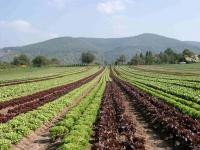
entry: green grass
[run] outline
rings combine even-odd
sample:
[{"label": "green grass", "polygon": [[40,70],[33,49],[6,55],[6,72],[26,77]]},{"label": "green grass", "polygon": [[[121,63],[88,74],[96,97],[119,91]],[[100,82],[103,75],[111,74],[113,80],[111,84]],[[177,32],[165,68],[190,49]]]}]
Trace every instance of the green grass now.
[{"label": "green grass", "polygon": [[148,69],[146,70],[160,71],[180,73],[188,73],[199,74],[200,76],[200,63],[196,63],[192,64],[171,64],[155,65],[144,65],[136,66],[137,68]]},{"label": "green grass", "polygon": [[[25,68],[20,67],[16,68],[12,68],[4,69],[0,69],[0,81],[14,80],[18,80],[31,78],[40,77],[50,76],[52,75],[61,74],[68,71],[73,71],[81,69],[81,67],[44,67],[40,68],[28,67]],[[83,66],[82,68],[84,68]]]}]

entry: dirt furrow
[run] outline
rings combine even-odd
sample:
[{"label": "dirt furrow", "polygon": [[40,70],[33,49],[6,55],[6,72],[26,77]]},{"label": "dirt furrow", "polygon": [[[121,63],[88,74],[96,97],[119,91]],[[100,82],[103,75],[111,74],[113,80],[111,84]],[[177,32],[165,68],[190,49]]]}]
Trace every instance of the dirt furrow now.
[{"label": "dirt furrow", "polygon": [[82,93],[74,100],[73,101],[70,105],[65,108],[64,109],[63,111],[56,115],[57,116],[50,121],[46,123],[36,130],[26,137],[25,137],[16,145],[12,145],[11,149],[14,150],[42,150],[49,149],[50,145],[52,144],[51,142],[50,133],[49,131],[52,126],[54,126],[54,124],[61,120],[64,116],[69,110],[77,105],[78,105],[81,100],[82,99],[89,94],[99,81],[99,80],[89,88]]},{"label": "dirt furrow", "polygon": [[148,123],[146,123],[142,116],[135,110],[132,106],[131,102],[126,99],[125,104],[126,108],[125,110],[128,115],[129,113],[129,117],[130,115],[132,119],[135,124],[136,132],[136,136],[141,137],[143,137],[145,140],[145,149],[148,150],[171,150],[171,149],[166,142],[159,137],[155,132],[148,127]]},{"label": "dirt furrow", "polygon": [[132,102],[132,107],[136,109],[141,115],[148,124],[151,129],[164,140],[168,143],[169,143],[170,147],[177,150],[178,149],[182,150],[185,149],[189,150],[193,149],[197,149],[199,150],[200,136],[199,132],[200,126],[199,120],[194,119],[191,117],[185,114],[180,112],[172,106],[168,104],[161,100],[159,100],[154,97],[143,92],[129,83],[125,81],[120,79],[116,76],[112,74],[111,75],[113,79],[120,87],[123,92],[128,96],[129,96],[130,102]]},{"label": "dirt furrow", "polygon": [[128,96],[126,96],[120,89],[121,94],[124,98],[125,112],[126,113],[131,117],[132,121],[135,125],[136,130],[135,134],[137,137],[141,137],[145,139],[145,149],[148,150],[171,150],[171,149],[167,143],[163,140],[150,128],[149,128],[148,124],[141,115],[135,108],[133,104],[130,100]]}]

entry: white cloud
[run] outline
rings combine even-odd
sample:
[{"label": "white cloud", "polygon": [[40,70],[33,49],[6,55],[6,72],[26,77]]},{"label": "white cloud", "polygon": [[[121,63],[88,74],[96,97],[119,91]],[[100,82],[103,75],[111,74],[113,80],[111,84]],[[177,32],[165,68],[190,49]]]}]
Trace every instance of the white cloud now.
[{"label": "white cloud", "polygon": [[106,0],[108,1],[100,2],[97,4],[97,10],[100,12],[108,14],[113,14],[117,12],[120,12],[126,10],[127,6],[126,8],[126,4],[128,1],[126,0]]},{"label": "white cloud", "polygon": [[2,29],[12,31],[19,33],[23,34],[21,33],[23,33],[42,35],[46,35],[50,37],[57,37],[58,35],[54,33],[48,33],[40,30],[35,27],[29,22],[25,20],[19,19],[18,20],[8,21],[3,21],[5,20],[1,21],[0,19],[0,29]]},{"label": "white cloud", "polygon": [[26,44],[38,41],[46,40],[47,39],[54,38],[58,37],[58,35],[54,33],[49,32],[39,29],[34,26],[29,22],[25,20],[19,19],[15,20],[9,21],[1,20],[0,21],[0,45],[6,46],[17,45],[19,44],[20,45]]},{"label": "white cloud", "polygon": [[34,30],[33,26],[28,22],[24,20],[18,19],[20,20],[6,21],[0,21],[0,28],[9,29],[19,32],[33,32]]}]

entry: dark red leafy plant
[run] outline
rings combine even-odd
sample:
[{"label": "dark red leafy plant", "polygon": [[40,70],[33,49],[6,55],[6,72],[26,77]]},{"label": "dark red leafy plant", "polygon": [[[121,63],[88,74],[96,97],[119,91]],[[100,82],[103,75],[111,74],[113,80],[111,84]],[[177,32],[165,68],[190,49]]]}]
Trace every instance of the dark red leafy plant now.
[{"label": "dark red leafy plant", "polygon": [[8,101],[2,102],[0,104],[0,111],[3,109],[9,109],[5,112],[4,110],[4,114],[1,114],[0,112],[0,123],[4,123],[10,120],[14,117],[22,113],[27,113],[25,112],[31,111],[49,102],[53,101],[62,96],[66,94],[74,89],[79,87],[84,84],[92,80],[93,79],[103,71],[103,69],[100,70],[92,75],[89,76],[72,83],[56,87],[50,89],[35,93],[34,94],[18,98],[13,99]]},{"label": "dark red leafy plant", "polygon": [[[120,86],[122,90],[126,92],[127,95],[129,95],[132,101],[134,106],[133,107],[137,108],[143,115],[146,119],[148,123],[158,131],[160,131],[160,133],[164,131],[168,137],[172,137],[172,139],[174,142],[174,146],[176,146],[183,149],[191,149],[196,148],[200,146],[200,124],[199,120],[197,120],[180,112],[174,108],[168,105],[164,102],[162,100],[158,100],[155,98],[139,90],[129,83],[120,79],[111,72],[111,76],[114,81]],[[176,145],[176,144],[178,140],[179,144],[180,145]]]},{"label": "dark red leafy plant", "polygon": [[104,150],[102,149],[117,150],[121,150],[125,149],[136,150],[134,149],[140,150],[144,150],[144,139],[135,136],[135,132],[136,130],[132,121],[129,116],[125,113],[124,98],[118,88],[114,82],[108,82],[106,88],[101,106],[99,114],[94,131],[95,131],[94,138],[94,143],[92,149],[97,149]]}]

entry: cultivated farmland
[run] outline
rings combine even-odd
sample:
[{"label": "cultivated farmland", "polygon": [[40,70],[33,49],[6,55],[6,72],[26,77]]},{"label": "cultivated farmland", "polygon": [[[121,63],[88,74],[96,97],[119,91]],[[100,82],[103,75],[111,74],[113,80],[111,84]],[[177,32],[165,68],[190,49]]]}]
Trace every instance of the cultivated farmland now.
[{"label": "cultivated farmland", "polygon": [[6,70],[0,73],[0,150],[12,150],[52,150],[56,149],[63,150],[130,150],[145,150],[184,149],[188,150],[192,149],[196,150],[200,149],[200,76],[198,71],[192,71],[190,64],[185,71],[177,69],[178,65],[174,66],[139,66],[135,67],[126,65],[106,67],[100,66],[68,67],[27,68]]}]

